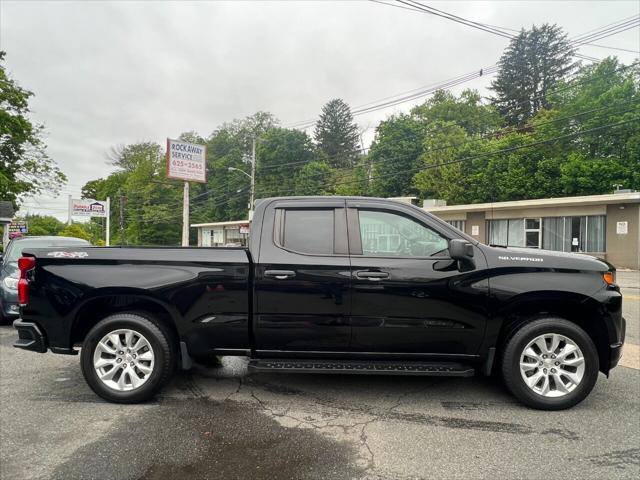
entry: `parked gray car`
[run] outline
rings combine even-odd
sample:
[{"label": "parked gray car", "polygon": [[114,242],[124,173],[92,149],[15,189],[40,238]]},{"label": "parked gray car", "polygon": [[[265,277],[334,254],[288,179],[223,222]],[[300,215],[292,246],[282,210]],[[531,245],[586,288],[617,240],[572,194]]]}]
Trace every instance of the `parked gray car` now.
[{"label": "parked gray car", "polygon": [[19,274],[17,262],[25,248],[43,248],[60,246],[91,245],[88,241],[82,239],[71,237],[47,236],[29,236],[14,239],[10,241],[2,258],[0,270],[0,323],[7,323],[19,317],[19,310],[17,294],[17,289]]}]

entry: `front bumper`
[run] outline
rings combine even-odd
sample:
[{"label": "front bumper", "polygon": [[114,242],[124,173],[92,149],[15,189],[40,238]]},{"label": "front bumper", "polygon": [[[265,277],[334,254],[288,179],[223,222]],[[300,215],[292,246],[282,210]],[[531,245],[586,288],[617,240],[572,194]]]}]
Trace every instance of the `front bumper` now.
[{"label": "front bumper", "polygon": [[33,351],[40,353],[45,353],[47,350],[47,340],[36,324],[29,322],[25,322],[20,319],[13,322],[13,326],[18,332],[18,340],[12,345],[16,348]]},{"label": "front bumper", "polygon": [[610,349],[609,370],[616,367],[621,357],[626,333],[626,320],[621,316],[620,331],[620,342],[610,345]]}]

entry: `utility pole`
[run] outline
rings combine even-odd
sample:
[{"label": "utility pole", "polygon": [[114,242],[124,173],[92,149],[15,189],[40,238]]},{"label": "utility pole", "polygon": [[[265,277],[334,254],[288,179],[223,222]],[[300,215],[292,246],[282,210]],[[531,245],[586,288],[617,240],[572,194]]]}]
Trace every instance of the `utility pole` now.
[{"label": "utility pole", "polygon": [[124,196],[121,189],[120,189],[119,194],[119,219],[120,239],[120,243],[122,246],[125,242],[124,241]]},{"label": "utility pole", "polygon": [[70,225],[72,224],[72,202],[73,204],[72,196],[70,193],[68,196],[68,217],[67,224]]},{"label": "utility pole", "polygon": [[249,212],[248,215],[248,220],[251,221],[253,216],[254,207],[255,199],[255,181],[256,159],[256,140],[254,136],[252,139],[251,171],[250,196]]},{"label": "utility pole", "polygon": [[182,237],[182,246],[189,246],[189,185],[188,181],[184,181],[183,200],[183,214]]}]

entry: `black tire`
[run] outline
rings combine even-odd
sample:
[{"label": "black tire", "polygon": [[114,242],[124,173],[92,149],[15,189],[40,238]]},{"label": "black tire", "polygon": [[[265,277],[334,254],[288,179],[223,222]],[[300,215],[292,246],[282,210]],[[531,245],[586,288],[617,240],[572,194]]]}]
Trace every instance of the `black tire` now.
[{"label": "black tire", "polygon": [[[572,407],[584,400],[592,390],[597,380],[599,371],[599,359],[596,347],[587,333],[577,325],[565,319],[554,317],[544,317],[525,323],[510,334],[506,340],[502,357],[501,368],[504,382],[509,391],[522,403],[532,408],[542,410],[560,410]],[[583,377],[579,384],[571,391],[560,397],[547,397],[535,392],[525,383],[520,370],[520,357],[526,346],[538,336],[552,333],[556,333],[571,339],[580,349],[583,355],[585,368]]]},{"label": "black tire", "polygon": [[[81,351],[81,366],[84,377],[91,389],[98,395],[108,401],[116,403],[140,403],[150,399],[168,382],[176,368],[177,358],[171,343],[170,334],[157,322],[151,317],[143,316],[137,313],[117,313],[106,318],[97,323],[88,333],[83,343]],[[147,339],[153,349],[154,359],[154,365],[148,379],[139,387],[133,390],[119,391],[109,387],[101,381],[94,367],[93,360],[94,352],[98,343],[106,334],[119,329],[129,329],[140,333]]]}]

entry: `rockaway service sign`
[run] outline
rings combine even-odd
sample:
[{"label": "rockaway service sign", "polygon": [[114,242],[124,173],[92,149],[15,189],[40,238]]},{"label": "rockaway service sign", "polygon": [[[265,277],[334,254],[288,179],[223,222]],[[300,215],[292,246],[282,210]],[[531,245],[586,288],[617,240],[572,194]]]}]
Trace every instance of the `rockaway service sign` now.
[{"label": "rockaway service sign", "polygon": [[167,139],[167,177],[186,181],[201,182],[206,182],[206,146],[203,145],[193,144],[177,140]]}]

